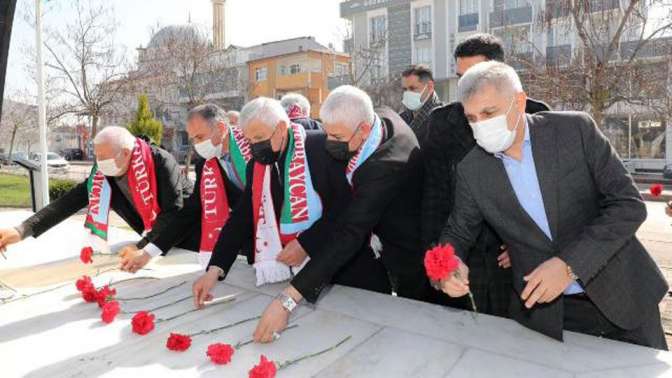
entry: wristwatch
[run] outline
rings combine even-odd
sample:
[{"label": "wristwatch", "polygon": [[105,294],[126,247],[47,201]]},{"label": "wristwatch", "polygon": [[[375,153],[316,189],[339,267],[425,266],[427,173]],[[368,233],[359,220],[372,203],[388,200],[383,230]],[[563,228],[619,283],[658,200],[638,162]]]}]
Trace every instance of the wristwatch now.
[{"label": "wristwatch", "polygon": [[574,281],[577,281],[579,278],[573,271],[571,267],[568,264],[567,267],[567,273],[570,278]]},{"label": "wristwatch", "polygon": [[298,305],[296,301],[290,296],[287,294],[283,292],[281,292],[281,293],[277,295],[275,299],[279,300],[281,304],[286,311],[291,314],[297,306]]}]

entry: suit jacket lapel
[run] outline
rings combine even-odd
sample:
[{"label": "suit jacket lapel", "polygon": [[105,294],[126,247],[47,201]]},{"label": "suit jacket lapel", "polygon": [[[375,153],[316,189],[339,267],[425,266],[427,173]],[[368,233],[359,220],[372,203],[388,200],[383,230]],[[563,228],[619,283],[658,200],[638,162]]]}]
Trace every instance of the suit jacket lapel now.
[{"label": "suit jacket lapel", "polygon": [[550,230],[554,240],[557,239],[558,204],[557,197],[558,157],[558,152],[555,128],[548,126],[538,118],[527,115],[527,124],[530,130],[532,150],[538,179]]}]

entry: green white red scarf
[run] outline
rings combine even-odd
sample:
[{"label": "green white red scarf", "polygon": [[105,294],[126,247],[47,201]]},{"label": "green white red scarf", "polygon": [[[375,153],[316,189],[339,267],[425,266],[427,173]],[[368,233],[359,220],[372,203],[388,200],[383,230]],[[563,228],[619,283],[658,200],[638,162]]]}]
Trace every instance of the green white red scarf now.
[{"label": "green white red scarf", "polygon": [[[220,233],[229,218],[230,207],[226,191],[226,183],[219,168],[219,156],[206,161],[203,167],[200,184],[201,218],[201,236],[199,252],[199,261],[204,268],[208,265]],[[238,127],[229,127],[229,147],[231,163],[231,167],[223,168],[227,176],[231,181],[245,183],[245,172],[247,163],[251,158],[251,148]]]},{"label": "green white red scarf", "polygon": [[271,172],[272,166],[255,163],[252,186],[252,200],[253,222],[256,242],[255,247],[254,263],[257,279],[257,287],[264,284],[283,281],[291,278],[292,269],[288,266],[275,260],[277,256],[285,245],[296,238],[302,231],[309,228],[316,221],[321,218],[323,209],[321,199],[313,186],[305,146],[306,133],[302,126],[292,123],[288,135],[287,150],[284,163],[284,176],[282,181],[284,185],[283,198],[280,219],[276,219],[274,205],[271,190]]},{"label": "green white red scarf", "polygon": [[[127,173],[128,184],[134,207],[142,219],[144,229],[143,236],[151,230],[153,225],[160,212],[154,162],[151,147],[141,139],[137,138],[131,155],[131,159]],[[108,237],[110,204],[112,195],[111,188],[106,178],[98,169],[95,163],[87,181],[87,187],[89,202],[85,224],[91,235],[90,246],[96,251],[109,251],[106,241]]]}]

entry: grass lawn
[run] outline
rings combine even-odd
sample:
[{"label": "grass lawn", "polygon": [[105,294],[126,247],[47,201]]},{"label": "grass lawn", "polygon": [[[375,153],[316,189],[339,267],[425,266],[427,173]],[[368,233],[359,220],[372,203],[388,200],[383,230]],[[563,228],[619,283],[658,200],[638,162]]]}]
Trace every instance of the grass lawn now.
[{"label": "grass lawn", "polygon": [[31,207],[31,201],[29,184],[29,180],[27,176],[19,176],[0,173],[0,207],[4,207],[27,208]]}]

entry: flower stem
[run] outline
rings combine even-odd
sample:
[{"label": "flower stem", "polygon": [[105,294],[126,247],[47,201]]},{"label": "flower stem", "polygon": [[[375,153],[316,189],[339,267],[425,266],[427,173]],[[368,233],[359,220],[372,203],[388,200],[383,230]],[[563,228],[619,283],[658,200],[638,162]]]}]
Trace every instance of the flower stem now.
[{"label": "flower stem", "polygon": [[[159,296],[166,293],[187,283],[187,281],[184,281],[176,285],[171,286],[159,292],[147,296],[127,298],[115,298],[119,301],[129,301],[144,300]],[[136,279],[140,279],[143,277],[140,277],[136,278],[131,278],[126,280],[122,280],[114,283],[114,284],[118,284],[122,282],[125,282]]]},{"label": "flower stem", "polygon": [[[225,304],[235,301],[236,296],[235,294],[216,300],[212,301],[208,306],[214,306],[218,305]],[[156,322],[157,323],[165,322],[173,320],[183,316],[201,310],[199,309],[193,309],[188,311],[178,314],[168,318],[157,319]]]},{"label": "flower stem", "polygon": [[319,356],[334,350],[342,345],[352,338],[352,336],[348,336],[333,346],[318,352],[301,357],[290,361],[286,361],[278,365],[278,370],[286,368],[290,366],[298,363],[304,360]]},{"label": "flower stem", "polygon": [[[473,294],[470,289],[468,293],[468,294],[473,312],[472,311],[472,316],[475,320],[476,317],[477,312],[478,313]],[[454,275],[458,280],[462,280],[462,276],[458,270],[454,271]]]},{"label": "flower stem", "polygon": [[[254,342],[254,340],[252,339],[247,339],[249,340],[243,342],[241,341],[237,343],[234,347],[234,349],[238,350],[239,349]],[[291,329],[295,328],[299,326],[298,324],[292,324],[287,327],[281,332],[280,333],[282,334]]]},{"label": "flower stem", "polygon": [[260,315],[255,317],[245,319],[223,326],[208,330],[204,330],[191,334],[187,335],[191,337],[192,337],[209,334],[226,329],[232,328],[245,323],[256,320],[260,319]]}]

